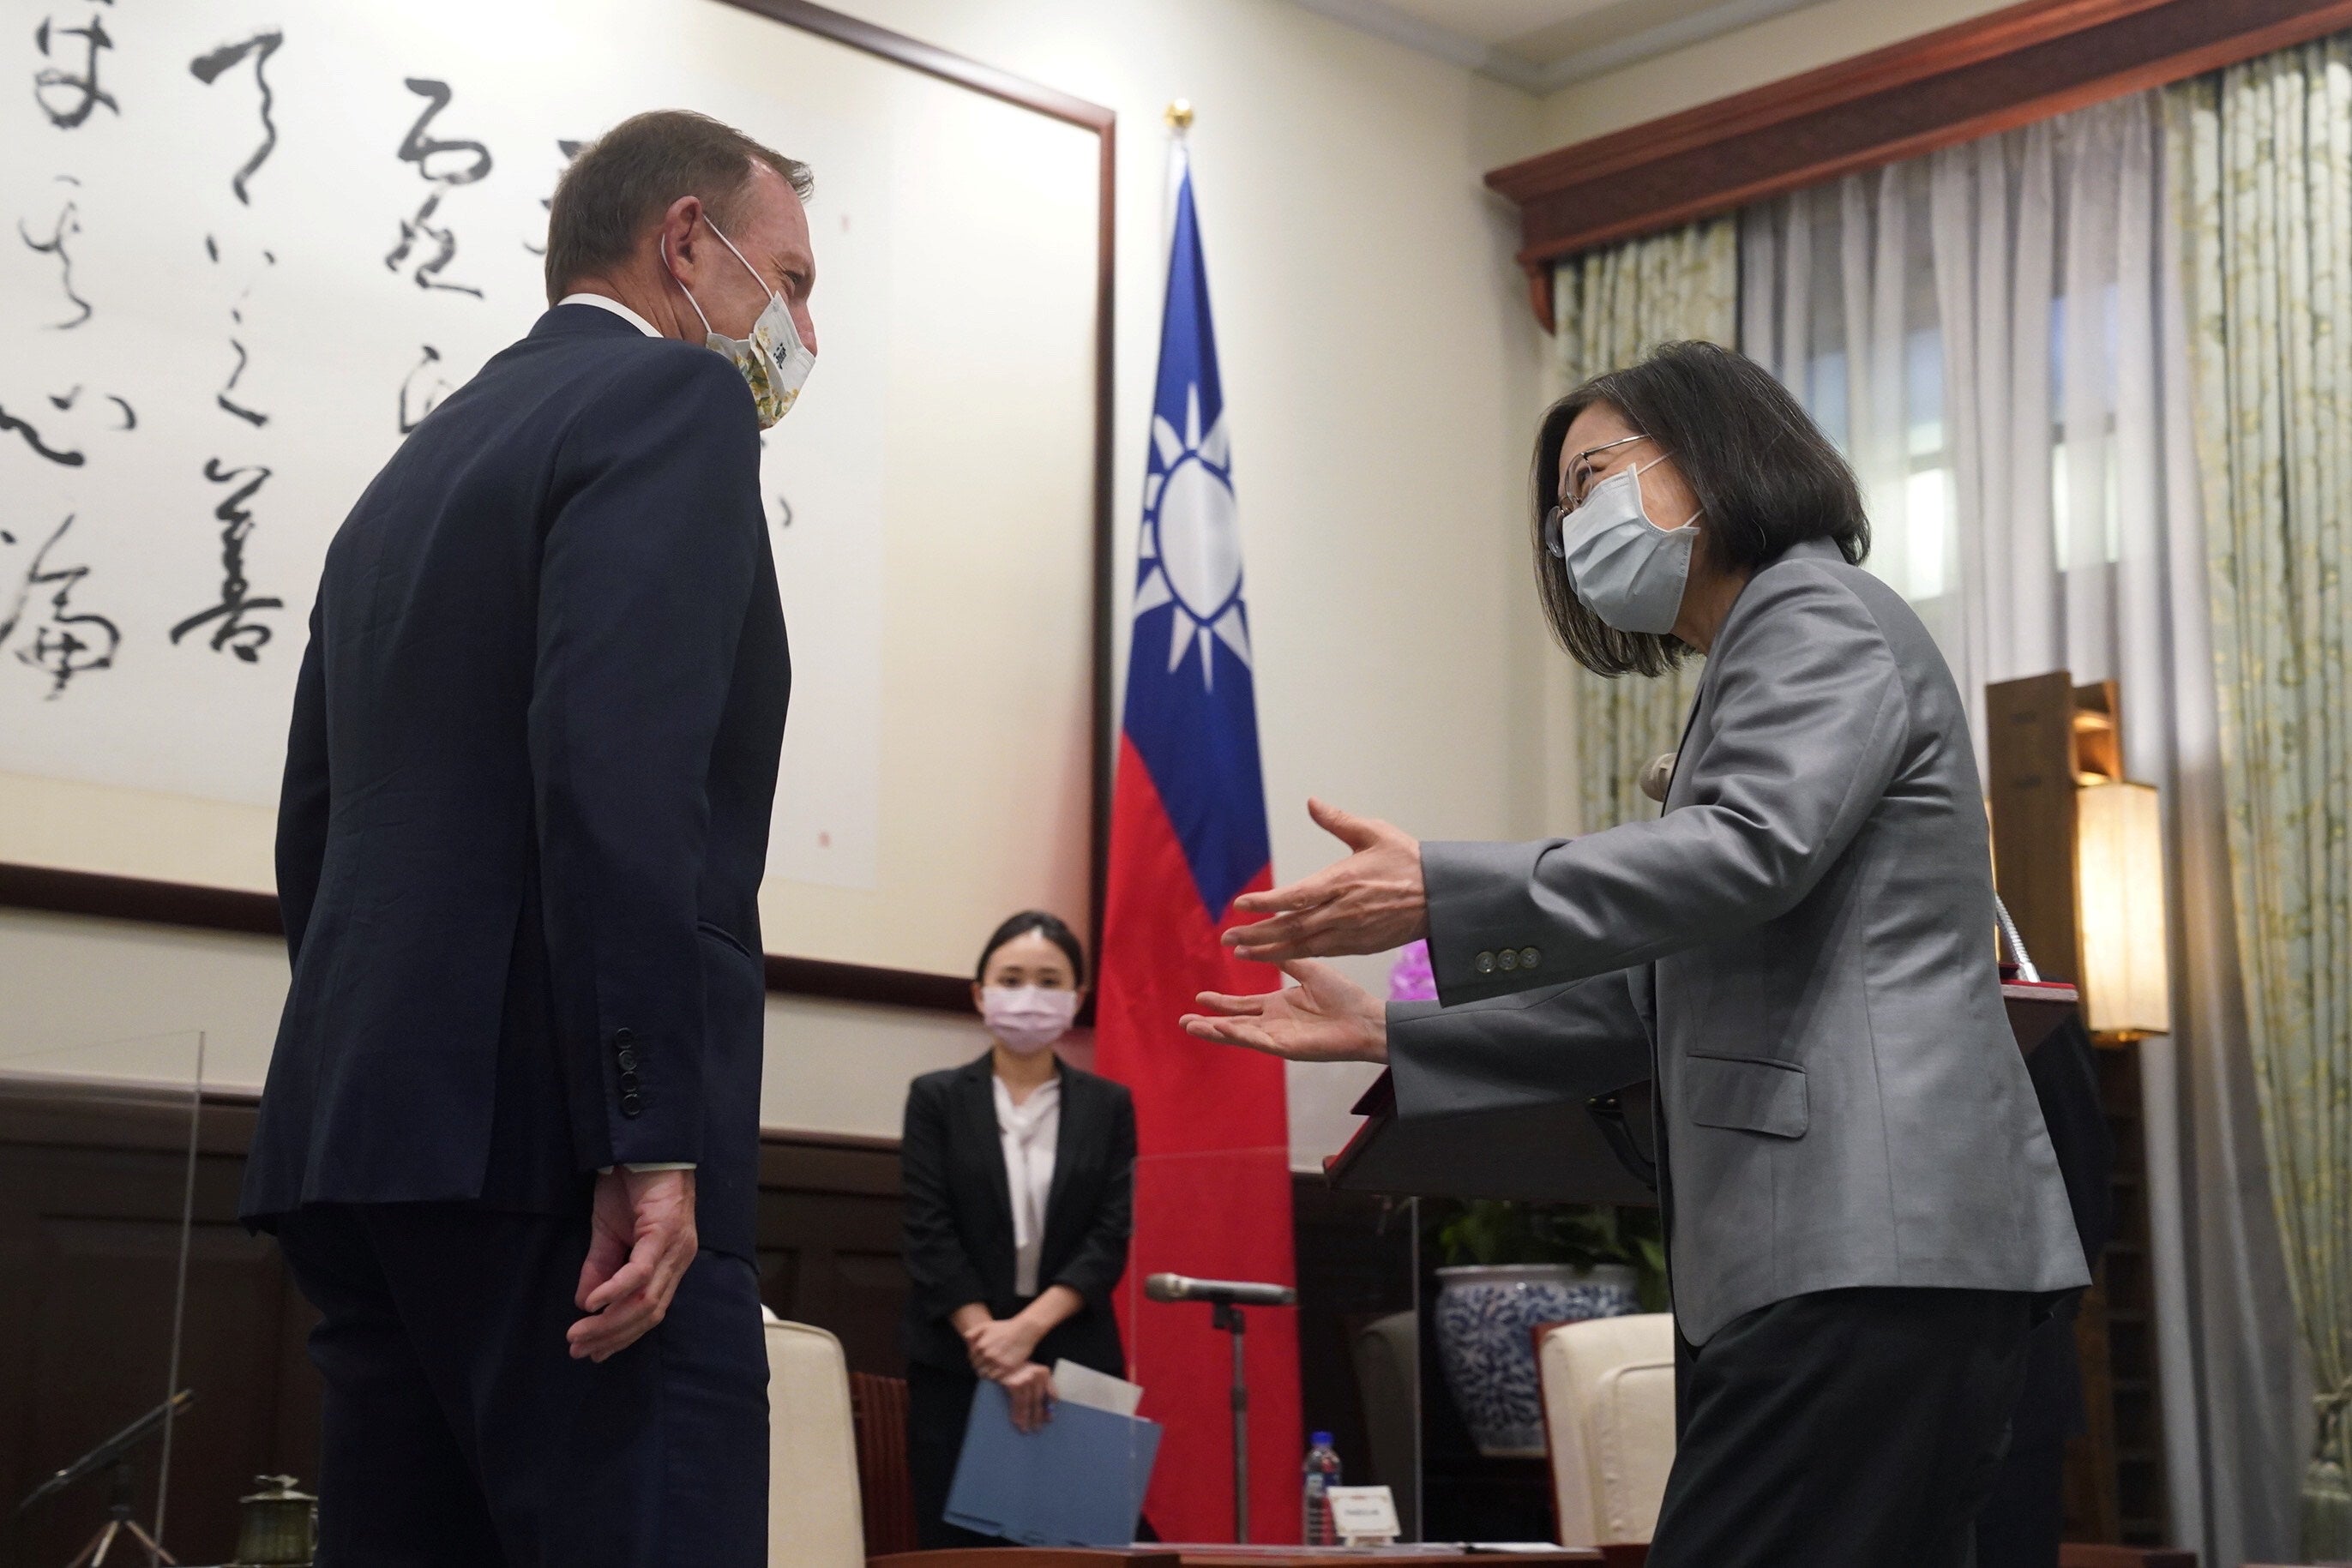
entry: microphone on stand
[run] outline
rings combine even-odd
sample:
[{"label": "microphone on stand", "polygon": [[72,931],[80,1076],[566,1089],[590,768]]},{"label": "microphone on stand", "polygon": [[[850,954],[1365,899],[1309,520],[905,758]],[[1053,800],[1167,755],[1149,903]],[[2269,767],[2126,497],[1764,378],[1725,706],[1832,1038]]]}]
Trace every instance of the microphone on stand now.
[{"label": "microphone on stand", "polygon": [[1154,1302],[1194,1301],[1261,1306],[1292,1306],[1297,1302],[1295,1288],[1260,1282],[1194,1279],[1171,1272],[1160,1272],[1146,1276],[1145,1295]]},{"label": "microphone on stand", "polygon": [[1247,1408],[1248,1399],[1244,1351],[1244,1306],[1296,1306],[1297,1290],[1271,1283],[1193,1279],[1169,1271],[1149,1274],[1144,1281],[1144,1294],[1154,1302],[1194,1301],[1211,1305],[1213,1326],[1232,1335],[1233,1375],[1230,1396],[1233,1427],[1234,1531],[1237,1544],[1249,1541]]}]

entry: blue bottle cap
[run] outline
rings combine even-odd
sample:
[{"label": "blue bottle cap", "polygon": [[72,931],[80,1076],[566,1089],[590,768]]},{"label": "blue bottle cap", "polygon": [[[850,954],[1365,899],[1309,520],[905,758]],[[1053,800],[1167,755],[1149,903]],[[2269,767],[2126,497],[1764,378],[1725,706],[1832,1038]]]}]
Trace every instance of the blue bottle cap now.
[{"label": "blue bottle cap", "polygon": [[1331,1447],[1333,1439],[1332,1434],[1327,1431],[1315,1431],[1310,1436],[1310,1447]]}]

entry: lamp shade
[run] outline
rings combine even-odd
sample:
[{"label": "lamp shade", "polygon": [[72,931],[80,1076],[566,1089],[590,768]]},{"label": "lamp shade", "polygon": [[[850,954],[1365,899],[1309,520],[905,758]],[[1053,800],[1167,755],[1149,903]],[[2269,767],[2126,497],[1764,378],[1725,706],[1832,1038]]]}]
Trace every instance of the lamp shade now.
[{"label": "lamp shade", "polygon": [[2149,785],[2115,780],[2084,786],[2077,792],[2078,914],[2082,962],[2081,986],[2086,1025],[2096,1036],[2140,1036],[2169,1033],[2168,943],[2158,789]]}]

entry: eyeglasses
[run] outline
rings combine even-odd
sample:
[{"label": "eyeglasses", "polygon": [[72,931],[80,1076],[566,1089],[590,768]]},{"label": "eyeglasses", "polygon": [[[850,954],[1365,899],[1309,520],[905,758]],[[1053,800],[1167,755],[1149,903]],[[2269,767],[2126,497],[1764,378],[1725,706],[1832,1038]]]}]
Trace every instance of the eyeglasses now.
[{"label": "eyeglasses", "polygon": [[1556,504],[1546,512],[1543,521],[1543,540],[1549,551],[1556,557],[1564,557],[1563,535],[1565,520],[1584,502],[1593,480],[1594,472],[1591,460],[1595,455],[1648,439],[1644,434],[1633,434],[1579,451],[1569,459],[1565,483]]}]

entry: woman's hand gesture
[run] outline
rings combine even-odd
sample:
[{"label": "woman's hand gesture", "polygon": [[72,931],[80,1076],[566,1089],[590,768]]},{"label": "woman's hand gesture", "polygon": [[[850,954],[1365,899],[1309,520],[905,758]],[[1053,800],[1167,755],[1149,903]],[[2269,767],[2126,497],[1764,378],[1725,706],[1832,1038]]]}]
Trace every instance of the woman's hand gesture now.
[{"label": "woman's hand gesture", "polygon": [[1291,1060],[1312,1061],[1387,1061],[1385,1005],[1327,964],[1297,959],[1279,966],[1297,985],[1274,993],[1244,997],[1203,991],[1197,999],[1207,1013],[1183,1016],[1181,1027],[1197,1039],[1240,1046]]}]

